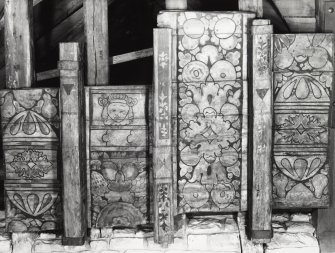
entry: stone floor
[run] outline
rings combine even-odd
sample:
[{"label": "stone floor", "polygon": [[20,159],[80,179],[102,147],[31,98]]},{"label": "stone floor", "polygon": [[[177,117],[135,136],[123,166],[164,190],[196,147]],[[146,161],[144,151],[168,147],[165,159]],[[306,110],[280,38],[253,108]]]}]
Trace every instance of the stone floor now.
[{"label": "stone floor", "polygon": [[61,236],[54,234],[13,233],[12,235],[3,233],[0,237],[0,253],[45,253],[49,252],[58,253],[62,252],[73,253],[77,252],[84,253],[92,252],[101,253],[142,253],[146,252],[159,253],[181,253],[185,252],[204,253],[213,253],[217,252],[232,253],[318,253],[319,249],[318,242],[315,236],[315,230],[311,223],[311,216],[308,214],[288,214],[274,215],[273,220],[274,236],[270,243],[264,244],[256,244],[247,239],[245,228],[245,216],[240,213],[237,217],[232,215],[216,216],[207,216],[195,217],[188,220],[182,220],[178,230],[175,234],[175,242],[166,248],[154,243],[153,238],[153,232],[147,232],[131,229],[91,229],[90,238],[83,246],[63,246],[61,243]]}]

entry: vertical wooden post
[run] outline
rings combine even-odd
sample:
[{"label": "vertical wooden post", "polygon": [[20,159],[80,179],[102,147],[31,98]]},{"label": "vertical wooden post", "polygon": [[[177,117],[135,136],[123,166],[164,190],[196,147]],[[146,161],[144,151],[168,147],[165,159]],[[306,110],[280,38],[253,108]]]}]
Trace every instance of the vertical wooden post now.
[{"label": "vertical wooden post", "polygon": [[6,87],[9,88],[32,87],[35,79],[34,74],[34,60],[32,22],[33,0],[23,0],[17,1],[9,0],[5,0],[5,12],[4,16],[5,26],[5,36],[6,40],[5,45],[6,75]]},{"label": "vertical wooden post", "polygon": [[[335,187],[334,189],[335,177],[334,169],[335,167],[335,98],[334,85],[333,83],[332,91],[330,111],[330,117],[329,140],[329,160],[331,173],[329,189],[331,189],[330,198],[330,204],[329,208],[325,209],[317,209],[317,233],[320,240],[320,245],[322,249],[324,243],[330,245],[327,247],[331,247],[335,244],[329,244],[329,242],[333,242],[328,238],[333,238],[335,231]],[[335,32],[334,21],[335,23],[335,0],[317,0],[316,3],[317,22],[318,32]]]},{"label": "vertical wooden post", "polygon": [[171,10],[186,10],[187,8],[187,0],[165,0],[166,9]]},{"label": "vertical wooden post", "polygon": [[84,199],[86,198],[85,173],[85,167],[84,144],[83,138],[84,134],[83,128],[84,124],[83,115],[83,81],[82,58],[79,43],[60,43],[60,60],[58,66],[60,73],[60,94],[61,124],[61,137],[63,177],[63,199],[64,227],[63,244],[70,245],[83,245],[86,232],[86,205]]},{"label": "vertical wooden post", "polygon": [[165,245],[173,242],[174,224],[174,216],[172,170],[172,117],[171,111],[172,107],[172,57],[172,29],[159,29],[154,29],[154,117],[154,124],[153,161],[154,183],[154,217],[155,225],[154,230],[156,242]]},{"label": "vertical wooden post", "polygon": [[87,85],[109,85],[109,54],[108,31],[108,0],[84,0],[84,7],[85,29],[86,42],[87,62]]},{"label": "vertical wooden post", "polygon": [[316,0],[316,10],[317,26],[317,30],[320,32],[335,32],[334,21],[335,23],[335,0]]},{"label": "vertical wooden post", "polygon": [[272,68],[272,38],[273,28],[269,20],[254,20],[252,28],[252,67],[253,107],[252,128],[253,126],[252,157],[252,185],[251,232],[251,237],[257,240],[270,239],[272,236],[271,215],[272,187],[271,175],[272,169],[272,130],[273,108]]},{"label": "vertical wooden post", "polygon": [[255,12],[257,15],[257,17],[262,17],[263,15],[263,0],[239,0],[239,10],[242,11],[246,11]]}]

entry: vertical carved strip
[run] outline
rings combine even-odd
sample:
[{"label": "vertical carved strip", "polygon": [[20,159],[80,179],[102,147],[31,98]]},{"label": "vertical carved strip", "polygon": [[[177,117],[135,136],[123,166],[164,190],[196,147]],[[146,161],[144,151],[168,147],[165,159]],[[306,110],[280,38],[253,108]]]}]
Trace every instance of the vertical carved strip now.
[{"label": "vertical carved strip", "polygon": [[82,245],[84,242],[86,227],[85,205],[84,201],[86,188],[85,185],[85,172],[84,174],[85,162],[84,153],[82,148],[84,143],[82,137],[84,133],[82,128],[84,124],[82,112],[83,90],[83,73],[81,63],[81,55],[80,48],[78,43],[60,43],[60,59],[59,63],[60,77],[60,92],[61,124],[61,133],[63,179],[63,194],[65,201],[63,202],[64,222],[64,230],[63,243],[67,245]]},{"label": "vertical carved strip", "polygon": [[108,20],[108,0],[84,0],[85,31],[86,40],[87,60],[87,85],[109,85],[109,63]]},{"label": "vertical carved strip", "polygon": [[260,240],[265,239],[269,239],[272,237],[271,218],[272,182],[271,184],[272,158],[272,129],[273,107],[272,68],[271,69],[272,55],[272,37],[273,29],[268,20],[254,20],[252,28],[252,43],[253,47],[252,54],[252,64],[253,68],[252,72],[253,102],[253,121],[252,162],[252,215],[251,223],[252,238]]},{"label": "vertical carved strip", "polygon": [[6,87],[10,88],[31,87],[34,82],[34,68],[33,61],[34,63],[32,22],[33,0],[23,0],[17,1],[5,0],[5,7],[4,19],[5,25],[5,36],[6,40],[5,45],[6,71]]},{"label": "vertical carved strip", "polygon": [[242,11],[256,12],[257,13],[257,17],[262,17],[263,15],[263,0],[239,0],[239,10]]},{"label": "vertical carved strip", "polygon": [[154,32],[154,93],[154,134],[153,157],[154,182],[155,186],[154,189],[155,241],[159,243],[166,244],[173,242],[173,212],[172,177],[172,151],[171,110],[172,85],[171,72],[172,65],[171,64],[172,54],[171,50],[172,46],[172,29],[155,29]]}]

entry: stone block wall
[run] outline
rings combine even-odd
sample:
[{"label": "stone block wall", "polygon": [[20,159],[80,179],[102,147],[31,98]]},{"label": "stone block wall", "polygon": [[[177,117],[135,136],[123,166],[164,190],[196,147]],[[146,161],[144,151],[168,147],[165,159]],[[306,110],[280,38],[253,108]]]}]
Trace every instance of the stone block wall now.
[{"label": "stone block wall", "polygon": [[39,234],[35,233],[15,233],[11,234],[3,233],[0,237],[0,253],[59,253],[63,252],[70,253],[148,253],[185,253],[189,252],[200,253],[213,253],[217,252],[230,253],[298,253],[315,253],[319,252],[318,242],[315,236],[315,230],[310,221],[311,216],[307,214],[296,215],[282,214],[273,216],[274,238],[268,244],[256,244],[247,239],[245,228],[245,219],[244,215],[234,216],[230,215],[220,216],[205,216],[193,218],[184,223],[175,234],[175,238],[174,243],[165,248],[160,245],[154,243],[152,231],[143,231],[131,229],[91,229],[89,237],[83,246],[62,246],[62,239],[60,235],[44,233]]}]

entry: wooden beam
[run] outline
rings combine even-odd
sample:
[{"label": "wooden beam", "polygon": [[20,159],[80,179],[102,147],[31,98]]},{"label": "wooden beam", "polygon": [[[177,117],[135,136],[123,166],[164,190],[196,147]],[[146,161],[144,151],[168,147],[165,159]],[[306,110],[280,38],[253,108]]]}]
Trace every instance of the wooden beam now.
[{"label": "wooden beam", "polygon": [[161,29],[154,29],[154,92],[153,96],[154,102],[154,123],[153,164],[154,186],[154,238],[156,242],[165,245],[173,243],[174,227],[174,216],[173,185],[172,142],[172,61],[172,29],[159,28]]},{"label": "wooden beam", "polygon": [[137,51],[127,53],[110,57],[109,61],[110,65],[118,64],[122,63],[139,59],[148,57],[153,56],[153,48],[147,48],[149,49],[145,49]]},{"label": "wooden beam", "polygon": [[263,0],[238,0],[239,2],[239,9],[240,11],[244,11],[255,12],[258,18],[263,16]]},{"label": "wooden beam", "polygon": [[63,244],[68,245],[80,245],[84,244],[86,232],[86,212],[84,200],[86,196],[85,173],[85,158],[83,150],[84,143],[82,137],[84,133],[83,129],[84,123],[82,112],[83,102],[83,91],[84,87],[83,80],[83,75],[82,58],[79,43],[60,43],[60,59],[59,63],[60,81],[60,94],[61,124],[61,141],[63,177],[63,201],[64,227]]},{"label": "wooden beam", "polygon": [[86,43],[87,63],[87,85],[109,85],[109,58],[108,15],[108,0],[84,0],[84,8],[85,30]]},{"label": "wooden beam", "polygon": [[60,76],[59,71],[58,69],[54,69],[50,70],[37,73],[36,76],[36,80],[37,82],[40,81],[46,80],[59,77]]},{"label": "wooden beam", "polygon": [[251,228],[251,237],[259,242],[267,242],[272,236],[272,225],[271,221],[272,213],[271,203],[272,199],[272,132],[273,109],[272,67],[272,38],[273,28],[269,20],[260,20],[253,20],[252,33],[252,86],[253,102],[252,125],[253,129],[252,136],[252,173]]},{"label": "wooden beam", "polygon": [[165,0],[166,9],[169,10],[187,10],[187,0]]},{"label": "wooden beam", "polygon": [[34,75],[34,59],[32,23],[33,0],[27,0],[13,1],[5,0],[5,13],[4,17],[5,23],[5,39],[6,37],[5,48],[6,74],[6,84],[7,88],[31,87],[34,83],[35,80]]}]

